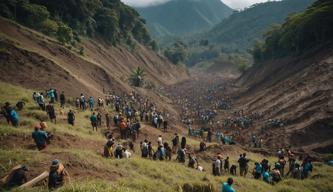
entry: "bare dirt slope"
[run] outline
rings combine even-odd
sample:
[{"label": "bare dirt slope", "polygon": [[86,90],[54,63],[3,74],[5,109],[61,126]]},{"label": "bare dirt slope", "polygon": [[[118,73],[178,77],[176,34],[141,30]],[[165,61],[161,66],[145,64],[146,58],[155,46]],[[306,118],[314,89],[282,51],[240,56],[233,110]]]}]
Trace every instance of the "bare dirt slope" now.
[{"label": "bare dirt slope", "polygon": [[[264,120],[246,132],[250,135],[253,132],[263,137],[266,145],[273,147],[281,147],[289,144],[304,150],[311,150],[319,152],[332,152],[333,146],[333,64],[333,53],[332,49],[319,48],[300,56],[276,60],[263,63],[254,67],[238,79],[237,86],[242,87],[242,89],[236,93],[238,100],[237,106],[249,112],[264,112]],[[273,128],[268,123],[268,119],[281,119],[286,122],[286,126]]]},{"label": "bare dirt slope", "polygon": [[114,47],[100,41],[84,40],[83,45],[85,49],[85,55],[81,56],[74,51],[69,50],[54,40],[34,31],[13,23],[0,17],[1,50],[0,59],[0,69],[1,75],[0,80],[14,84],[36,89],[53,87],[58,89],[67,91],[70,95],[77,95],[83,91],[87,94],[96,96],[101,94],[103,89],[110,90],[119,89],[125,91],[132,90],[128,85],[128,79],[131,72],[139,66],[145,69],[147,75],[146,79],[158,86],[168,85],[184,79],[188,78],[188,74],[185,68],[173,65],[169,62],[152,51],[140,45],[137,46],[135,50],[131,51],[122,46]]}]

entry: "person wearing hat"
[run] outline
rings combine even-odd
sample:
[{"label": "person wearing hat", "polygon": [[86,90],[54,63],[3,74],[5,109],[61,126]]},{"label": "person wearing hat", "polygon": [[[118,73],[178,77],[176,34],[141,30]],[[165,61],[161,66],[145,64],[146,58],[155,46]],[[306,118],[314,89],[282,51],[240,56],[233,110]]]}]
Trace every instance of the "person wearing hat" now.
[{"label": "person wearing hat", "polygon": [[46,148],[47,144],[48,136],[46,132],[41,130],[41,126],[40,125],[36,125],[35,127],[35,131],[32,133],[32,137],[34,140],[37,146],[38,150],[42,150],[42,149]]},{"label": "person wearing hat", "polygon": [[233,181],[233,179],[232,178],[228,178],[227,182],[223,183],[222,186],[221,192],[236,192],[234,188],[232,187]]},{"label": "person wearing hat", "polygon": [[11,188],[22,185],[23,184],[26,182],[27,182],[27,177],[26,173],[28,172],[28,167],[24,165],[19,168],[14,170],[10,175],[12,175],[13,176],[9,179],[8,183],[8,187]]},{"label": "person wearing hat", "polygon": [[54,159],[56,160],[52,160],[50,168],[49,176],[48,181],[48,185],[49,189],[53,189],[61,186],[65,183],[66,177],[67,179],[69,178],[69,174],[68,173],[65,169],[63,164],[58,161],[60,160]]}]

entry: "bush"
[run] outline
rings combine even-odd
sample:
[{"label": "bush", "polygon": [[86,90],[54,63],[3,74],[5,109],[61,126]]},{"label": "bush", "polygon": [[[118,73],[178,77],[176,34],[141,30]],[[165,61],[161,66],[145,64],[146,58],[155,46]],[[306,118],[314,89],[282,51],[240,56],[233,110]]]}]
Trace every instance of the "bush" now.
[{"label": "bush", "polygon": [[242,73],[246,71],[250,66],[249,64],[245,63],[240,63],[238,66],[238,71]]},{"label": "bush", "polygon": [[165,57],[166,57],[174,64],[178,64],[185,61],[187,58],[187,49],[184,43],[180,42],[176,42],[172,47],[167,48],[164,52]]},{"label": "bush", "polygon": [[150,42],[150,46],[153,51],[157,52],[159,49],[158,45],[155,40],[154,40]]},{"label": "bush", "polygon": [[46,19],[48,20],[43,21],[41,25],[41,32],[47,35],[51,36],[55,36],[57,33],[58,29],[58,25],[56,21],[50,19]]},{"label": "bush", "polygon": [[79,52],[79,54],[83,56],[84,54],[84,47],[80,47]]},{"label": "bush", "polygon": [[70,43],[72,41],[73,37],[72,29],[70,27],[65,24],[61,22],[58,24],[59,26],[57,33],[57,37],[60,42],[64,44],[66,43]]}]

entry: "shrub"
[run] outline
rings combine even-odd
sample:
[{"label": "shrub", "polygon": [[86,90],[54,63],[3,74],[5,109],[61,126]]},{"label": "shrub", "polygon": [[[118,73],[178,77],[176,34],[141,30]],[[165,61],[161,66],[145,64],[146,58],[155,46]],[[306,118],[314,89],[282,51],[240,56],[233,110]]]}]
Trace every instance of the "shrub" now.
[{"label": "shrub", "polygon": [[57,37],[60,42],[64,44],[67,43],[71,42],[73,38],[73,36],[72,29],[67,25],[61,22],[58,23],[59,27],[57,33]]},{"label": "shrub", "polygon": [[143,68],[138,67],[135,71],[133,71],[132,75],[131,75],[129,80],[130,80],[131,85],[135,86],[136,87],[141,87],[143,85],[144,81],[145,72]]},{"label": "shrub", "polygon": [[43,21],[41,25],[41,32],[47,35],[51,36],[55,36],[57,34],[58,30],[59,27],[57,22],[53,20],[49,19],[48,19],[44,21]]}]

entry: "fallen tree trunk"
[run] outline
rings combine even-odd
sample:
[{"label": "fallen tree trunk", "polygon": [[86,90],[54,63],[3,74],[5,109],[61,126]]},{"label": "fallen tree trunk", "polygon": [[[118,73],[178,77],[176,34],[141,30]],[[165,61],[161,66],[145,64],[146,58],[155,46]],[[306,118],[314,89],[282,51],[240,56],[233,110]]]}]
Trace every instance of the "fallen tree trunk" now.
[{"label": "fallen tree trunk", "polygon": [[38,183],[48,178],[49,174],[49,172],[48,171],[44,171],[43,173],[33,179],[18,187],[18,189],[20,189],[28,187],[32,187]]}]

